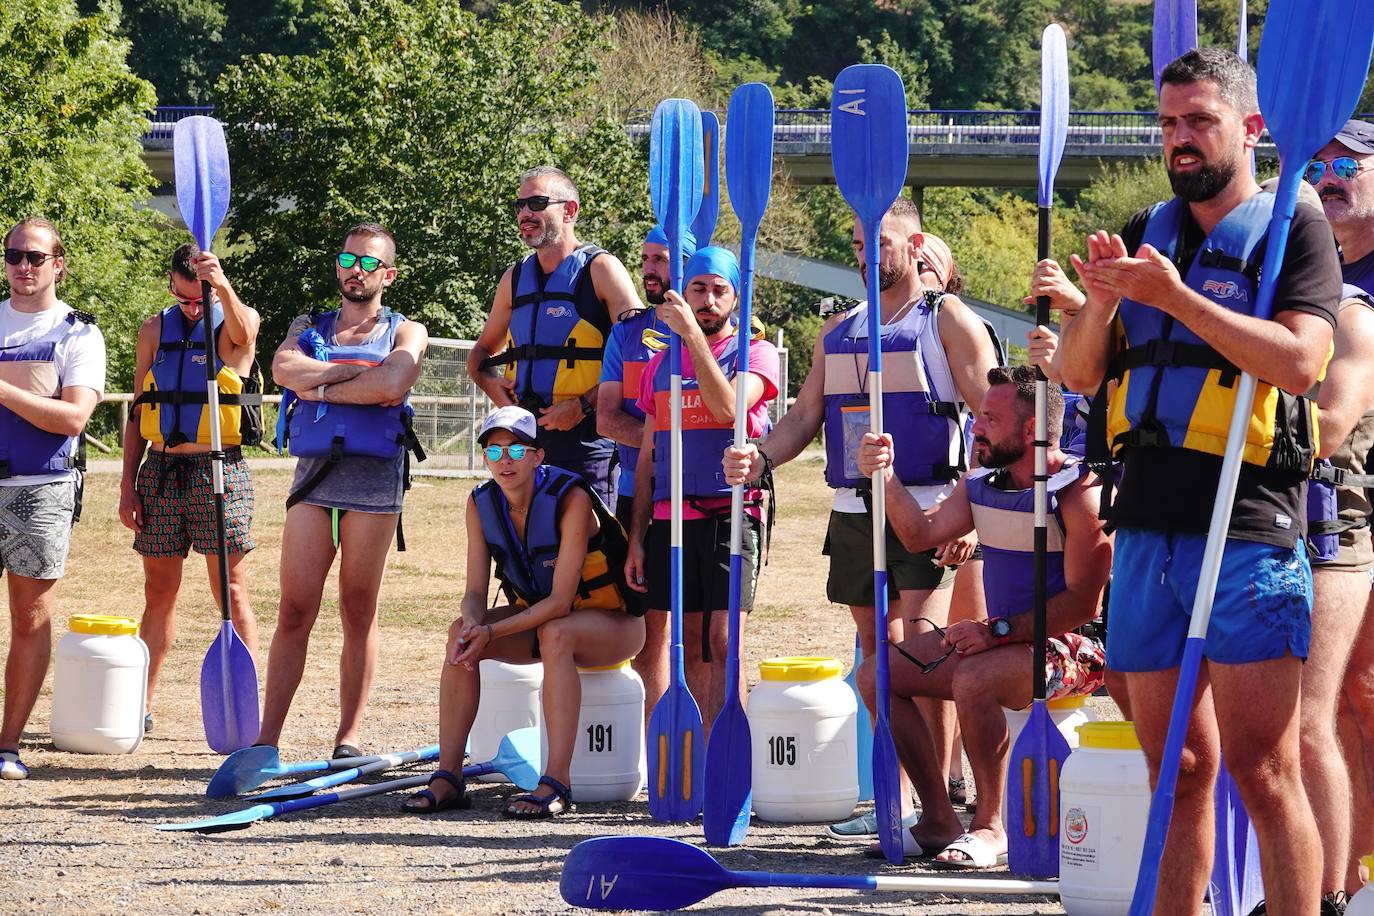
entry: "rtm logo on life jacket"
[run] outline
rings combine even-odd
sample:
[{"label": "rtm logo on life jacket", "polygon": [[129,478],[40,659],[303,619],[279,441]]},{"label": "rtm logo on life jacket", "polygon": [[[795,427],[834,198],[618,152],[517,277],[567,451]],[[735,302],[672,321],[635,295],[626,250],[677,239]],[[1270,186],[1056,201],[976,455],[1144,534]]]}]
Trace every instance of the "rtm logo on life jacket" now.
[{"label": "rtm logo on life jacket", "polygon": [[1226,281],[1210,279],[1203,282],[1203,292],[1211,294],[1219,300],[1234,299],[1243,302],[1248,300],[1248,293],[1234,281]]},{"label": "rtm logo on life jacket", "polygon": [[562,318],[572,316],[572,311],[569,307],[562,305],[554,305],[546,308],[545,315],[550,318]]}]

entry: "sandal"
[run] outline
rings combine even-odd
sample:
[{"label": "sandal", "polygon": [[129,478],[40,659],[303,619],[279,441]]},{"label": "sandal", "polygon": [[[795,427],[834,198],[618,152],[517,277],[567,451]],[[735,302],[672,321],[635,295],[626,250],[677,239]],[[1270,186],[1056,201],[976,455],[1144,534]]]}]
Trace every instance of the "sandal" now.
[{"label": "sandal", "polygon": [[463,777],[448,770],[441,769],[434,771],[429,780],[430,786],[437,780],[447,781],[455,790],[455,794],[438,798],[431,788],[422,789],[410,796],[403,802],[402,810],[414,814],[430,814],[452,809],[469,809],[473,803],[465,788],[465,781]]},{"label": "sandal", "polygon": [[346,759],[364,756],[362,751],[353,745],[342,744],[335,747],[331,756],[332,760]]},{"label": "sandal", "polygon": [[[544,775],[539,778],[538,784],[553,789],[553,794],[548,796],[539,796],[532,793],[524,793],[511,798],[504,812],[505,817],[513,819],[548,819],[575,810],[571,797],[571,789],[560,781],[550,776]],[[539,805],[539,810],[529,811],[515,808],[515,803],[523,803]],[[556,812],[552,807],[555,802],[561,803],[561,807]]]}]

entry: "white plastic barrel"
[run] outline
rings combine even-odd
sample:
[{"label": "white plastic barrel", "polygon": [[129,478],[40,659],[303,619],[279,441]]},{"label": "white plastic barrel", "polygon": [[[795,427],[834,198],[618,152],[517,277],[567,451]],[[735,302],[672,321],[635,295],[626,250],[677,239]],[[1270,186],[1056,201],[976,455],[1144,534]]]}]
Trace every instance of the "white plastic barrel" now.
[{"label": "white plastic barrel", "polygon": [[[617,665],[579,669],[582,697],[571,768],[571,784],[575,802],[629,801],[636,796],[644,780],[644,687],[638,674],[625,661]],[[547,731],[541,729],[541,759],[548,761]]]},{"label": "white plastic barrel", "polygon": [[828,822],[849,817],[857,803],[859,792],[857,767],[856,700],[852,691],[841,678],[842,664],[831,658],[797,657],[769,659],[760,663],[761,681],[749,695],[747,712],[751,733],[753,808],[760,820],[797,823]]},{"label": "white plastic barrel", "polygon": [[[1071,749],[1076,749],[1079,745],[1078,727],[1096,719],[1095,713],[1086,706],[1086,697],[1068,697],[1047,702],[1047,709],[1053,722],[1065,739]],[[1016,741],[1029,718],[1032,707],[1021,710],[1004,709],[1009,732],[1009,747],[1014,747]],[[1007,824],[1007,796],[1003,792],[1002,813],[1003,822]]]},{"label": "white plastic barrel", "polygon": [[1365,878],[1366,882],[1363,888],[1354,895],[1350,900],[1345,911],[1346,916],[1374,916],[1374,871],[1374,854],[1361,857],[1361,873]]},{"label": "white plastic barrel", "polygon": [[[494,660],[483,660],[478,664],[481,687],[480,705],[469,736],[470,761],[478,763],[489,761],[497,755],[501,739],[508,733],[520,728],[542,725],[540,693],[543,677],[543,664],[516,665]],[[498,773],[478,778],[487,782],[504,782],[506,777]]]},{"label": "white plastic barrel", "polygon": [[1146,760],[1130,722],[1092,722],[1079,727],[1080,744],[1065,764],[1060,783],[1062,820],[1060,833],[1059,884],[1062,905],[1070,916],[1115,916],[1128,913],[1136,881],[1146,829],[1151,794]]},{"label": "white plastic barrel", "polygon": [[75,615],[69,619],[69,632],[57,643],[50,734],[58,750],[97,754],[130,754],[141,744],[149,662],[149,650],[137,635],[138,623],[128,618],[103,615]]}]

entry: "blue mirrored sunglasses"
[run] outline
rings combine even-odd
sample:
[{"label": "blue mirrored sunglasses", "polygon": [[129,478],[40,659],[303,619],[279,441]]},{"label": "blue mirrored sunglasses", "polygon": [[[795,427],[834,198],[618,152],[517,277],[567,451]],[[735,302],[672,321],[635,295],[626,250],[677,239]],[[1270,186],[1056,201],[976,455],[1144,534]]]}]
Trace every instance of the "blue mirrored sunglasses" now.
[{"label": "blue mirrored sunglasses", "polygon": [[508,454],[513,461],[522,461],[531,447],[525,444],[515,443],[507,446],[491,445],[485,447],[485,456],[489,461],[494,462],[501,460],[504,454]]},{"label": "blue mirrored sunglasses", "polygon": [[1358,161],[1351,157],[1343,156],[1324,161],[1315,159],[1310,161],[1305,169],[1304,177],[1307,182],[1315,186],[1319,183],[1325,174],[1328,167],[1336,177],[1344,181],[1352,181],[1361,170]]}]

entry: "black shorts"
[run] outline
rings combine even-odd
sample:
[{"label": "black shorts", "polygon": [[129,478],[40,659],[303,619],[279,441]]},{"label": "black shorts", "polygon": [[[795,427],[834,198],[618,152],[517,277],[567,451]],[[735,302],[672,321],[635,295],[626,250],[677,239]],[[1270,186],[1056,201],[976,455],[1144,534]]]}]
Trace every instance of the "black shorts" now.
[{"label": "black shorts", "polygon": [[[683,522],[683,610],[686,614],[728,609],[730,589],[730,520],[728,515],[722,518],[688,519]],[[670,546],[670,521],[656,519],[651,522],[646,539],[646,574],[648,581],[648,607],[662,611],[671,609]],[[761,525],[758,520],[746,515],[744,536],[742,540],[742,565],[744,576],[741,591],[741,609],[747,613],[752,607],[758,570]]]},{"label": "black shorts", "polygon": [[[874,605],[871,516],[866,513],[845,513],[832,511],[822,554],[830,557],[830,569],[827,584],[827,598],[834,603],[861,607]],[[895,600],[901,591],[917,590],[921,591],[949,587],[953,584],[954,568],[941,567],[936,562],[934,548],[914,554],[906,550],[894,533],[892,526],[888,524],[886,531],[889,600]]]}]

